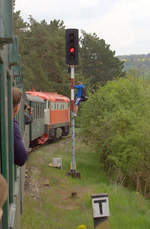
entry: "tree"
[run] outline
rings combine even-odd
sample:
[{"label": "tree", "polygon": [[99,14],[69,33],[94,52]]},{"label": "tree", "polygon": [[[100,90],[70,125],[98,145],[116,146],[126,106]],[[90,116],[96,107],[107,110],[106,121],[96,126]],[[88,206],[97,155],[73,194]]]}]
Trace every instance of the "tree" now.
[{"label": "tree", "polygon": [[19,38],[20,48],[20,53],[22,57],[22,68],[24,79],[25,88],[29,90],[34,86],[37,90],[41,90],[56,91],[67,95],[69,94],[70,82],[67,76],[67,68],[65,62],[65,27],[63,21],[57,20],[50,21],[49,25],[45,20],[38,22],[31,16],[29,18],[29,23],[25,23],[20,16],[20,12],[19,11],[15,13],[15,31]]},{"label": "tree", "polygon": [[96,89],[100,82],[103,86],[108,80],[112,80],[113,78],[123,76],[123,71],[122,73],[123,66],[123,62],[122,62],[116,57],[115,56],[115,52],[111,51],[110,49],[110,45],[107,45],[103,39],[99,39],[99,37],[94,33],[93,35],[89,34],[84,31],[82,31],[82,36],[80,40],[80,46],[81,44],[80,53],[81,68],[82,74],[83,74],[85,79],[88,78],[88,82],[92,88]]},{"label": "tree", "polygon": [[[105,86],[101,86],[96,92],[90,95],[88,100],[81,108],[80,124],[81,132],[86,142],[90,143],[90,144],[100,156],[100,162],[103,163],[104,167],[108,173],[116,177],[117,182],[125,180],[126,182],[134,184],[138,191],[150,191],[150,153],[149,155],[150,147],[149,141],[150,137],[150,86],[142,80],[129,79],[125,78],[121,78],[107,82]],[[141,184],[141,190],[139,189]]]}]

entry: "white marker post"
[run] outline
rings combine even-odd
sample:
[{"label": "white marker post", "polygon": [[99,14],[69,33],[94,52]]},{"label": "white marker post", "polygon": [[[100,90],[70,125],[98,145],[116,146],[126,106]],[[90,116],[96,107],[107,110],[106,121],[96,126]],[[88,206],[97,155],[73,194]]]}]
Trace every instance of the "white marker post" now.
[{"label": "white marker post", "polygon": [[91,196],[92,200],[93,215],[94,221],[94,228],[97,229],[107,229],[109,228],[108,221],[108,217],[110,216],[109,207],[108,195],[105,193],[101,194],[99,194],[93,195]]}]

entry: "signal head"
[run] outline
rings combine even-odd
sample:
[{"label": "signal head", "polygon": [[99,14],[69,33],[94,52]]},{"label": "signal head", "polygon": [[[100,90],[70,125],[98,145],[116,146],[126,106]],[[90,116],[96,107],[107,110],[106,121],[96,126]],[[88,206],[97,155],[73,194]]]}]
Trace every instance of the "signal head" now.
[{"label": "signal head", "polygon": [[66,64],[73,65],[77,65],[78,63],[78,30],[76,29],[67,29],[66,32]]}]

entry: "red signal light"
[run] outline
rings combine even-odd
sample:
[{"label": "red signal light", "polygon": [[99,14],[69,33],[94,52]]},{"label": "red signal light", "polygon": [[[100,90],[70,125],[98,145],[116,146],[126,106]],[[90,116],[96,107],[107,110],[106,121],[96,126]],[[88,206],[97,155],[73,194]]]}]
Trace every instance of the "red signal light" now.
[{"label": "red signal light", "polygon": [[70,47],[70,53],[74,53],[75,51],[76,50],[72,47],[71,49]]}]

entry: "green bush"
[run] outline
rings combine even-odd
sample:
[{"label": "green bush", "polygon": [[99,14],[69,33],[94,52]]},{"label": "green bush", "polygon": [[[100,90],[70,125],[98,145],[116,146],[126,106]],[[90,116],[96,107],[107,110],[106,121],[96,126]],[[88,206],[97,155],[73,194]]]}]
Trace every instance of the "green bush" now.
[{"label": "green bush", "polygon": [[128,78],[120,78],[118,79],[107,83],[104,87],[100,87],[95,94],[91,94],[87,102],[83,106],[81,110],[81,117],[80,121],[81,131],[87,142],[90,142],[100,155],[100,159],[107,171],[116,176],[117,181],[124,182],[122,181],[130,182],[136,186],[137,190],[147,192],[149,191],[148,187],[150,183],[150,110],[150,86],[143,83],[143,81],[136,80],[132,80]]}]

